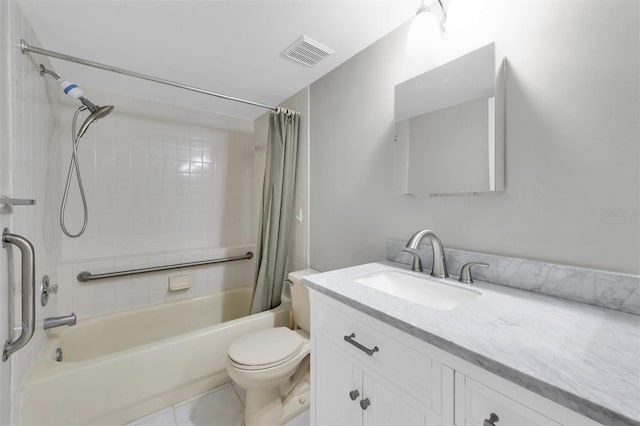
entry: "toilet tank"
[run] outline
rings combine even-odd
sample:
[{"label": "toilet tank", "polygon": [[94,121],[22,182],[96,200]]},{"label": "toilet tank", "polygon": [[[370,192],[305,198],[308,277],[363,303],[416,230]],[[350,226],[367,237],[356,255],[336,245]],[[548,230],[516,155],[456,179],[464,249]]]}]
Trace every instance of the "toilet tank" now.
[{"label": "toilet tank", "polygon": [[302,284],[302,277],[315,274],[319,272],[312,269],[305,269],[289,273],[288,278],[291,282],[291,297],[294,321],[297,326],[308,333],[310,332],[310,310],[308,289]]}]

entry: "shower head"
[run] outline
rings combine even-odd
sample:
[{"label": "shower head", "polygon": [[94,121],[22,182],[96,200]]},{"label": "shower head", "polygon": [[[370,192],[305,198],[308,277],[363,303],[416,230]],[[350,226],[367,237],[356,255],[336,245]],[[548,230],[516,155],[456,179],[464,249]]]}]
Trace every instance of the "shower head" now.
[{"label": "shower head", "polygon": [[94,106],[95,110],[93,110],[89,116],[85,120],[81,126],[78,132],[77,137],[78,139],[82,137],[92,123],[108,115],[113,111],[114,107],[110,105],[105,106]]}]

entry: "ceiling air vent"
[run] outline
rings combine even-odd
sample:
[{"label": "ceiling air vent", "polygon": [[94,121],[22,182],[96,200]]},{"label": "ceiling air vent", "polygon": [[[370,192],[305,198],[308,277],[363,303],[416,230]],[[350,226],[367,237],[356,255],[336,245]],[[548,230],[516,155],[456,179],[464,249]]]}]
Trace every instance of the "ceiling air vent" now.
[{"label": "ceiling air vent", "polygon": [[304,35],[295,41],[295,42],[282,52],[282,55],[310,67],[314,65],[335,51]]}]

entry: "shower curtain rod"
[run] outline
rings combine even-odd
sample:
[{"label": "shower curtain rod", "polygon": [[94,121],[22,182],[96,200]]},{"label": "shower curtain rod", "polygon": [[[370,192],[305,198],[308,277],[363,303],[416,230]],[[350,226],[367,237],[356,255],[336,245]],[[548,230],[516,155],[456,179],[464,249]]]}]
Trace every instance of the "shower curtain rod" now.
[{"label": "shower curtain rod", "polygon": [[80,64],[113,72],[166,85],[175,87],[224,99],[260,107],[277,111],[277,107],[272,106],[227,95],[164,79],[100,63],[52,51],[29,45],[23,38],[20,42],[20,47],[23,54],[30,52]]}]

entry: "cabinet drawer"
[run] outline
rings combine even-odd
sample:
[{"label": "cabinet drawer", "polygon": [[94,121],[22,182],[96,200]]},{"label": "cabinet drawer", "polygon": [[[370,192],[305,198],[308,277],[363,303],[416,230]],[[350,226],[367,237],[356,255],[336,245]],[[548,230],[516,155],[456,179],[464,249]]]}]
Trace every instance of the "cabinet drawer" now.
[{"label": "cabinet drawer", "polygon": [[312,322],[314,329],[358,362],[373,375],[382,377],[397,386],[421,404],[427,407],[436,414],[440,414],[442,410],[442,364],[389,335],[402,333],[371,317],[359,318],[362,314],[346,306],[342,310],[323,303],[321,309],[313,310],[314,315]]},{"label": "cabinet drawer", "polygon": [[500,419],[495,422],[496,426],[511,426],[550,425],[555,426],[560,424],[538,412],[462,374],[456,372],[455,377],[456,382],[455,391],[455,426],[474,426],[483,425],[485,420],[489,420],[492,412]]}]

